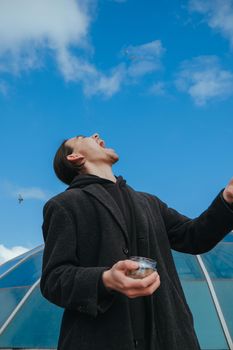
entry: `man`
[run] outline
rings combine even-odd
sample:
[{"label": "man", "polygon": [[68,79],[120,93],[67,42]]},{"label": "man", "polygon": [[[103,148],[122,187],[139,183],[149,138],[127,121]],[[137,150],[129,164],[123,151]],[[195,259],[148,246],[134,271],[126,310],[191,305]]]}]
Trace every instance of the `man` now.
[{"label": "man", "polygon": [[[104,142],[97,133],[89,137],[77,136],[65,141],[58,150],[54,159],[54,169],[59,179],[70,186],[67,190],[48,201],[44,208],[44,217],[43,230],[45,245],[41,283],[42,294],[49,300],[65,309],[61,327],[58,350],[195,350],[200,349],[194,329],[192,316],[185,299],[172,257],[171,248],[181,252],[195,254],[204,253],[216,245],[233,227],[233,179],[216,198],[207,210],[198,217],[192,220],[172,209],[156,197],[149,194],[134,191],[121,176],[115,177],[112,171],[112,165],[118,160],[118,156],[114,150],[106,147]],[[137,269],[139,264],[128,259],[133,255],[148,257],[157,260],[158,271],[142,279],[134,279],[127,275],[129,271]]]}]

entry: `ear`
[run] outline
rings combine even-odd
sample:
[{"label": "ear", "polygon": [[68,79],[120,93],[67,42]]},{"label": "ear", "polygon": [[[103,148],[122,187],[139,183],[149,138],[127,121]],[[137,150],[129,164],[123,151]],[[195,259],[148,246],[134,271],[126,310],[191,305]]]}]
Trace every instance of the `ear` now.
[{"label": "ear", "polygon": [[73,154],[70,154],[66,156],[67,160],[73,164],[78,164],[78,165],[82,164],[85,158],[85,157],[80,154],[75,153],[71,153]]}]

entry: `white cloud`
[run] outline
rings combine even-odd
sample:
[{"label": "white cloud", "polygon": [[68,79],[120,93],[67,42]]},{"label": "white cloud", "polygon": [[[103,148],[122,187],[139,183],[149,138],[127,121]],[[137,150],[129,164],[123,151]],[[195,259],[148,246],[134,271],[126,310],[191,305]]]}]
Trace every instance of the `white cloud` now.
[{"label": "white cloud", "polygon": [[23,199],[29,199],[44,200],[48,199],[48,196],[45,191],[39,188],[35,187],[32,187],[28,188],[19,188],[13,192],[12,191],[12,195],[16,196],[20,194],[21,195]]},{"label": "white cloud", "polygon": [[82,83],[84,92],[86,95],[91,96],[97,94],[101,94],[106,97],[110,97],[117,92],[118,92],[125,77],[126,71],[125,73],[124,65],[120,65],[111,70],[108,75],[98,71],[96,67],[92,64],[87,61],[71,55],[68,51],[64,51],[59,53],[58,59],[59,65],[64,77],[67,81],[80,82]]},{"label": "white cloud", "polygon": [[83,83],[84,81],[84,92],[88,95],[90,96],[96,94],[102,94],[106,96],[106,97],[110,97],[114,94],[119,91],[122,84],[125,78],[126,74],[125,66],[122,64],[113,69],[109,76],[103,75],[96,71],[96,72],[97,73],[92,76],[84,78]]},{"label": "white cloud", "polygon": [[177,76],[176,83],[178,90],[188,93],[197,105],[201,106],[214,99],[225,99],[233,94],[233,73],[222,68],[217,57],[215,56],[200,56],[188,61],[183,62]]},{"label": "white cloud", "polygon": [[160,40],[154,40],[154,41],[144,44],[136,46],[131,46],[127,47],[124,51],[125,53],[132,62],[128,68],[128,73],[129,77],[138,77],[143,76],[146,74],[151,73],[158,70],[162,68],[161,61],[162,56],[165,51]]},{"label": "white cloud", "polygon": [[230,41],[232,48],[233,46],[233,1],[231,0],[189,0],[189,7],[191,11],[198,12],[204,15],[207,22],[210,27],[218,31],[225,37]]},{"label": "white cloud", "polygon": [[[94,53],[89,39],[89,30],[92,19],[95,15],[94,11],[97,5],[97,0],[8,0],[1,0],[0,5],[0,73],[19,75],[26,71],[42,68],[46,63],[46,58],[51,57],[55,62],[64,79],[68,82],[78,83],[82,85],[84,93],[89,96],[97,94],[109,97],[118,92],[124,82],[132,78],[140,78],[161,68],[161,57],[164,50],[160,41],[156,40],[139,46],[130,46],[126,49],[136,58],[126,65],[122,62],[106,72],[100,70],[91,62],[90,53]],[[4,85],[0,89],[4,93]]]},{"label": "white cloud", "polygon": [[86,95],[91,96],[97,94],[101,94],[106,97],[110,97],[119,91],[122,85],[126,82],[129,84],[132,83],[132,80],[139,79],[144,76],[152,73],[162,68],[161,60],[162,56],[165,51],[160,40],[156,40],[151,42],[136,46],[129,46],[122,51],[122,56],[128,57],[128,63],[123,63],[119,64],[115,67],[107,74],[100,71],[92,64],[86,60],[76,56],[74,56],[67,50],[61,50],[57,58],[61,70],[66,80],[75,82],[79,81],[83,84],[83,88]]},{"label": "white cloud", "polygon": [[0,7],[0,72],[16,74],[20,74],[22,71],[36,69],[44,65],[43,57],[46,51],[54,58],[65,80],[82,83],[85,92],[89,95],[98,93],[109,96],[118,91],[121,83],[122,69],[117,67],[110,74],[105,74],[101,72],[84,57],[91,49],[88,39],[88,32],[91,20],[92,7],[95,1],[67,0],[1,0]]},{"label": "white cloud", "polygon": [[128,70],[128,75],[131,77],[138,77],[143,76],[149,73],[151,73],[155,71],[160,69],[160,65],[159,65],[155,62],[148,61],[144,60],[140,61],[142,62],[135,62],[131,64]]},{"label": "white cloud", "polygon": [[18,73],[22,70],[25,70],[37,68],[41,64],[40,59],[39,50],[44,48],[51,49],[56,58],[62,51],[68,51],[71,46],[82,47],[85,43],[90,22],[90,18],[87,13],[87,9],[89,1],[86,1],[87,6],[80,5],[82,1],[68,0],[10,0],[1,0],[0,7],[0,52],[1,56],[0,71],[5,71]]},{"label": "white cloud", "polygon": [[40,200],[44,201],[51,197],[51,194],[44,190],[38,187],[23,187],[15,185],[8,181],[3,182],[1,183],[1,187],[6,194],[11,197],[18,198],[20,194],[21,195],[23,199],[29,199]]},{"label": "white cloud", "polygon": [[0,264],[1,264],[11,259],[28,251],[30,249],[21,246],[17,246],[10,248],[5,247],[4,245],[0,244]]},{"label": "white cloud", "polygon": [[166,95],[166,83],[161,81],[158,82],[153,84],[149,90],[149,92],[153,95],[162,96]]}]

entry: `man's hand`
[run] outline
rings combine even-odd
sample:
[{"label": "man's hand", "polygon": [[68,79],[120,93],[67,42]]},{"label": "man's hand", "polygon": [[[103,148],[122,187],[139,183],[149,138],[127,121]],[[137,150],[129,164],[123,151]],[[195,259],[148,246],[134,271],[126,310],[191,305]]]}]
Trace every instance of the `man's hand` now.
[{"label": "man's hand", "polygon": [[226,202],[230,204],[232,204],[233,202],[233,178],[232,178],[226,187],[223,192],[223,197]]},{"label": "man's hand", "polygon": [[125,295],[130,298],[134,298],[144,296],[148,296],[154,293],[154,292],[160,285],[160,278],[157,272],[154,272],[148,276],[142,279],[135,279],[131,278],[126,275],[127,271],[131,270],[135,270],[139,267],[138,263],[130,260],[124,260],[116,263],[111,269],[104,272],[102,278],[103,278],[103,282],[106,288],[117,291]]}]

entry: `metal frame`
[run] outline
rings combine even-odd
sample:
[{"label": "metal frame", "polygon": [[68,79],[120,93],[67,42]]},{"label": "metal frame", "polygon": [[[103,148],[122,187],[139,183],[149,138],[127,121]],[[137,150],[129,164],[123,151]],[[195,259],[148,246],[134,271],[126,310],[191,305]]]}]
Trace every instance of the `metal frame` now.
[{"label": "metal frame", "polygon": [[219,302],[211,279],[209,274],[206,268],[201,256],[200,255],[196,255],[197,259],[203,273],[206,279],[207,284],[210,291],[211,296],[213,300],[214,305],[222,327],[224,333],[230,350],[233,350],[233,342],[229,331]]},{"label": "metal frame", "polygon": [[40,281],[40,279],[38,279],[31,287],[19,303],[15,308],[11,314],[10,314],[8,318],[1,327],[0,330],[0,336],[3,333],[15,316],[19,311],[22,307],[33,292],[38,285]]}]

